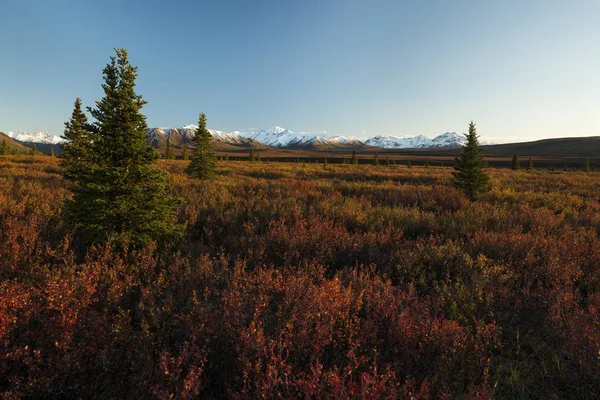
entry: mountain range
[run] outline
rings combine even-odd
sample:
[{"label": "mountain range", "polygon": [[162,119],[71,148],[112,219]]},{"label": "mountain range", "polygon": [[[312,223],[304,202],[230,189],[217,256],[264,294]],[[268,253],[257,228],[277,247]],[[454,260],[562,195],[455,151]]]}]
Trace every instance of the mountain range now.
[{"label": "mountain range", "polygon": [[[351,138],[341,135],[324,132],[294,132],[278,125],[268,129],[226,132],[217,130],[208,129],[216,141],[234,145],[256,143],[275,148],[323,148],[368,146],[392,149],[419,148],[455,148],[464,145],[464,137],[454,132],[447,132],[431,138],[422,135],[414,136],[376,136],[363,140]],[[168,138],[172,145],[179,146],[190,142],[193,138],[197,127],[193,125],[187,125],[180,128],[149,128],[147,132],[149,143],[158,148]],[[15,140],[23,143],[58,144],[64,140],[59,136],[45,131],[32,133],[16,131],[5,134]]]}]

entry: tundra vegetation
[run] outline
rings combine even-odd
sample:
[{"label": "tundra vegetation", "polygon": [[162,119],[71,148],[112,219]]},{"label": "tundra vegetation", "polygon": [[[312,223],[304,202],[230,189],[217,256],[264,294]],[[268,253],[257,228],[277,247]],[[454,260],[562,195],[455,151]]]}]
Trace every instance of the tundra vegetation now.
[{"label": "tundra vegetation", "polygon": [[0,166],[0,396],[7,398],[34,397],[150,397],[215,398],[282,397],[427,398],[475,396],[490,397],[591,398],[600,396],[600,324],[600,202],[600,176],[589,173],[489,169],[491,188],[472,202],[452,184],[451,168],[328,164],[219,162],[220,178],[207,184],[186,175],[187,161],[160,160],[157,167],[171,176],[173,196],[186,200],[177,210],[177,224],[188,227],[177,252],[157,252],[153,242],[135,248],[107,246],[84,247],[73,239],[72,227],[62,219],[62,205],[71,195],[56,158],[36,156],[2,156]]}]

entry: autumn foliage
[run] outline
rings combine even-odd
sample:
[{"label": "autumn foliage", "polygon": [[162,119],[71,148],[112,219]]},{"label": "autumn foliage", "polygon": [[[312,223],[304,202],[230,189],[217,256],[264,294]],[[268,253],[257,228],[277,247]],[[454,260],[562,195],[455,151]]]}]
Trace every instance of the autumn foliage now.
[{"label": "autumn foliage", "polygon": [[177,253],[157,252],[152,244],[134,250],[99,247],[86,250],[72,240],[72,230],[60,219],[63,200],[69,195],[54,157],[0,157],[0,397],[100,398],[490,398],[592,398],[600,396],[600,202],[600,176],[592,173],[490,170],[491,189],[473,203],[451,185],[451,168],[220,162],[221,178],[209,185],[185,176],[186,161],[163,160],[159,166],[172,175],[174,194],[187,200],[178,210],[179,223],[187,224],[186,238]]}]

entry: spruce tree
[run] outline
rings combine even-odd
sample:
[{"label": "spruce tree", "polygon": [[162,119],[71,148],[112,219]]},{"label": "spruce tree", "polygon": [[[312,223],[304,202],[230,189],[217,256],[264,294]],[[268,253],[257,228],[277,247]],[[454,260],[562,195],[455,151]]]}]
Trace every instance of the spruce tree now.
[{"label": "spruce tree", "polygon": [[51,151],[50,155],[51,157],[55,157],[55,153],[53,145],[51,148]]},{"label": "spruce tree", "polygon": [[584,168],[584,172],[591,172],[592,168],[591,167],[590,160],[588,159],[586,159],[585,167]]},{"label": "spruce tree", "polygon": [[379,164],[379,158],[378,154],[375,154],[373,161],[373,165],[378,166]]},{"label": "spruce tree", "polygon": [[356,155],[356,151],[354,150],[353,150],[351,159],[351,163],[354,165],[358,165],[358,159]]},{"label": "spruce tree", "polygon": [[255,160],[255,153],[253,148],[251,148],[249,156],[249,160],[250,162],[254,162]]},{"label": "spruce tree", "polygon": [[456,164],[452,173],[454,177],[453,181],[453,185],[465,193],[470,200],[475,200],[478,193],[487,191],[488,187],[489,177],[485,170],[487,163],[483,156],[483,150],[479,145],[478,137],[476,130],[475,124],[472,120],[469,126],[469,133],[465,135],[466,139],[466,143],[463,147],[460,156],[456,158]]},{"label": "spruce tree", "polygon": [[528,162],[527,170],[531,171],[532,169],[533,171],[533,163],[531,157],[530,159],[529,157]]},{"label": "spruce tree", "polygon": [[3,139],[0,148],[0,155],[7,155],[9,152],[8,146],[5,139]]},{"label": "spruce tree", "polygon": [[64,209],[66,218],[72,222],[86,244],[100,242],[120,245],[125,242],[136,245],[155,240],[159,245],[171,243],[183,234],[183,227],[177,224],[176,208],[180,203],[179,199],[171,195],[167,175],[155,167],[157,155],[154,149],[148,144],[146,135],[147,123],[140,109],[147,103],[135,91],[135,81],[138,75],[137,67],[131,66],[126,49],[116,49],[116,54],[103,70],[104,86],[104,97],[88,110],[95,121],[82,130],[73,121],[84,121],[78,112],[74,112],[75,117],[68,123],[65,135],[72,135],[72,142],[66,146],[67,157],[63,159],[64,172],[74,184],[72,188],[73,198],[66,201]]},{"label": "spruce tree", "polygon": [[257,162],[261,162],[261,153],[257,151],[256,154],[256,160]]},{"label": "spruce tree", "polygon": [[520,168],[520,163],[518,158],[517,155],[514,155],[512,159],[511,165],[511,169],[514,170],[519,170]]},{"label": "spruce tree", "polygon": [[166,159],[170,160],[175,159],[175,155],[171,146],[170,140],[170,136],[167,136],[166,138],[166,142],[165,159]]},{"label": "spruce tree", "polygon": [[182,158],[183,160],[187,160],[189,159],[188,154],[187,148],[187,144],[184,144],[183,147],[182,154]]},{"label": "spruce tree", "polygon": [[411,168],[412,166],[412,164],[410,160],[408,160],[407,165],[408,168]]},{"label": "spruce tree", "polygon": [[217,161],[216,154],[212,146],[212,136],[210,132],[207,128],[206,116],[204,113],[200,113],[199,118],[199,124],[195,134],[194,141],[196,145],[196,148],[190,164],[187,169],[187,172],[190,177],[196,178],[202,180],[210,180],[216,178],[217,166]]},{"label": "spruce tree", "polygon": [[65,125],[65,130],[62,138],[66,140],[61,144],[62,152],[62,156],[60,162],[62,169],[62,175],[67,179],[74,182],[82,179],[83,176],[91,173],[91,139],[87,130],[88,124],[88,120],[81,107],[82,105],[80,98],[76,98],[71,118]]}]

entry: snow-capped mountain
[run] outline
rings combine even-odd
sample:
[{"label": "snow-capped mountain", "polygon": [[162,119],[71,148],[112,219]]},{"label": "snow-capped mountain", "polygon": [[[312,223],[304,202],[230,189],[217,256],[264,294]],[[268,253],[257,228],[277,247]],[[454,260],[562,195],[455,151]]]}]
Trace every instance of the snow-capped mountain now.
[{"label": "snow-capped mountain", "polygon": [[301,146],[325,144],[326,145],[334,145],[361,144],[361,141],[352,140],[342,135],[330,134],[326,132],[294,132],[288,129],[277,126],[270,128],[271,129],[245,132],[233,132],[243,137],[246,137],[272,147],[282,147]]},{"label": "snow-capped mountain", "polygon": [[451,147],[461,147],[465,142],[465,137],[454,132],[447,132],[445,133],[441,134],[432,139],[422,135],[414,136],[405,136],[401,137],[391,136],[376,136],[365,141],[364,144],[375,147],[392,148],[404,149],[405,148],[428,148]]},{"label": "snow-capped mountain", "polygon": [[64,141],[59,135],[55,135],[45,131],[30,133],[17,131],[15,132],[7,132],[6,135],[18,141],[23,142],[37,143],[54,144],[58,144]]},{"label": "snow-capped mountain", "polygon": [[[179,145],[190,142],[194,137],[197,126],[193,125],[187,125],[180,128],[149,128],[147,131],[149,142],[154,145],[158,145],[162,141],[168,138],[172,144]],[[241,136],[235,132],[231,133],[210,129],[209,130],[215,140],[233,144],[239,144],[247,142],[248,138]]]},{"label": "snow-capped mountain", "polygon": [[[318,146],[356,146],[365,145],[377,147],[397,149],[420,148],[458,147],[464,144],[464,137],[454,132],[446,132],[432,139],[423,135],[411,136],[376,136],[363,141],[326,132],[295,132],[279,126],[274,126],[268,129],[226,132],[217,130],[208,129],[216,141],[232,144],[241,144],[253,142],[258,142],[265,145],[278,148]],[[168,138],[172,145],[178,146],[189,142],[194,138],[197,125],[187,125],[180,128],[163,127],[151,128],[147,130],[149,143],[157,147]],[[58,144],[64,141],[61,137],[47,132],[26,133],[26,132],[7,132],[9,137],[21,142],[28,142],[52,144]]]},{"label": "snow-capped mountain", "polygon": [[[284,147],[317,145],[332,145],[330,146],[352,144],[361,145],[362,142],[350,139],[341,135],[335,135],[324,132],[313,133],[305,132],[294,132],[288,129],[277,126],[264,130],[255,130],[226,132],[217,130],[209,129],[214,139],[223,142],[234,144],[238,144],[256,141],[268,146],[281,148]],[[152,128],[148,130],[149,139],[152,144],[157,144],[168,137],[172,144],[177,145],[188,142],[194,137],[197,126],[193,125],[187,125],[181,128]]]}]

